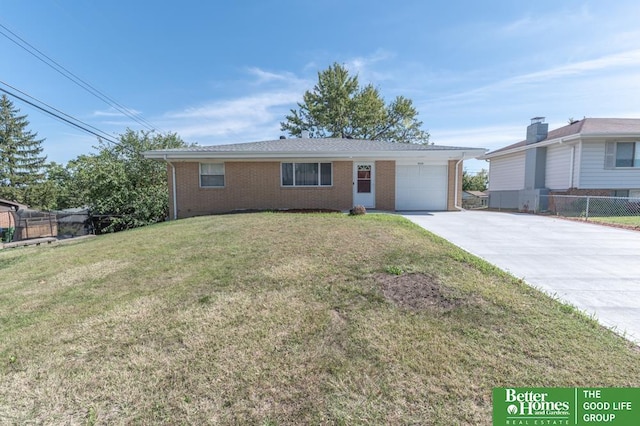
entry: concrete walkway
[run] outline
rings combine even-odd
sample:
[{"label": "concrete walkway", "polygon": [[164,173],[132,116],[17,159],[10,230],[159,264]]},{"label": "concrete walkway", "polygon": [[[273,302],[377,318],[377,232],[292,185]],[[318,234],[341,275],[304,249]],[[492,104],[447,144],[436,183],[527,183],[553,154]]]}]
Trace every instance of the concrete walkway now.
[{"label": "concrete walkway", "polygon": [[640,343],[640,232],[554,218],[524,214],[481,211],[465,211],[461,212],[403,213],[406,218],[473,254],[480,257],[532,285],[596,317],[602,324],[613,329],[636,343]]}]

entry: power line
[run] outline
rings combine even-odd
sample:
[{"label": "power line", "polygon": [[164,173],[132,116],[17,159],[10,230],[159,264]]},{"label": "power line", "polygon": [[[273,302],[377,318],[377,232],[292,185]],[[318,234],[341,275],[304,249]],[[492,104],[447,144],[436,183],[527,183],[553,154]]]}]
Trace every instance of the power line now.
[{"label": "power line", "polygon": [[[0,34],[21,48],[26,51],[51,68],[108,105],[130,118],[149,130],[154,131],[158,128],[143,118],[139,117],[128,108],[116,101],[73,73],[12,31],[4,25],[0,23],[0,27],[12,35],[15,39],[0,29]],[[163,133],[159,128],[160,133]]]},{"label": "power line", "polygon": [[54,111],[67,117],[72,120],[103,134],[102,138],[111,138],[112,136],[105,132],[97,128],[74,117],[56,108],[40,100],[17,88],[1,80],[0,79],[0,84],[2,84],[37,102]]},{"label": "power line", "polygon": [[[73,121],[61,116],[56,113],[51,111],[32,102],[7,90],[0,87],[0,91],[26,103],[34,107],[43,112],[86,132],[98,137],[98,139],[106,141],[113,144],[119,145],[119,142],[109,137],[104,136],[105,132],[99,131],[104,134],[101,135]],[[81,123],[81,121],[74,118],[65,114],[63,114],[68,116]]]}]

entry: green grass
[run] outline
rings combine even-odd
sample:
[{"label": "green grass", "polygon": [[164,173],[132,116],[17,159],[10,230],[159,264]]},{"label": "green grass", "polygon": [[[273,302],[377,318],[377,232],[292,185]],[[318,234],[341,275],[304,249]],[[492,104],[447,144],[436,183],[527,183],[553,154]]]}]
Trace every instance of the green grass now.
[{"label": "green grass", "polygon": [[[0,424],[443,424],[491,424],[491,388],[502,386],[640,386],[640,355],[636,347],[572,308],[562,305],[399,217],[387,215],[293,214],[266,213],[208,217],[177,221],[65,245],[0,251]],[[385,296],[390,288],[424,297],[418,290],[429,284],[437,297],[420,307],[398,304]]]},{"label": "green grass", "polygon": [[592,221],[613,224],[622,225],[626,225],[630,227],[640,227],[640,216],[622,216],[618,217],[589,217],[589,220]]}]

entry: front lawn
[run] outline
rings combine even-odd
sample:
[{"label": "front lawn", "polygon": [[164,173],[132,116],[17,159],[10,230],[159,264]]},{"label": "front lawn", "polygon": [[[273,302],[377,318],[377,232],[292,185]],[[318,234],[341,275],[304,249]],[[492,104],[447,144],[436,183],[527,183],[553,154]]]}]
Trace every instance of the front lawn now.
[{"label": "front lawn", "polygon": [[265,213],[206,217],[161,224],[66,245],[0,250],[0,423],[5,424],[443,424],[491,424],[491,388],[503,386],[640,386],[640,354],[636,347],[570,307],[557,302],[395,215],[295,214]]},{"label": "front lawn", "polygon": [[613,217],[589,217],[590,222],[591,221],[605,223],[609,224],[624,225],[633,228],[640,228],[640,216],[621,216],[617,217]]}]

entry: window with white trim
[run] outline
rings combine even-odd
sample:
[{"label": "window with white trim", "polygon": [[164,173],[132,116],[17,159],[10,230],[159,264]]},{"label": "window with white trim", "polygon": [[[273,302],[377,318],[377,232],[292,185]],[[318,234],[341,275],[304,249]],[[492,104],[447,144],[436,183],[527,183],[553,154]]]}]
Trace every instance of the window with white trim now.
[{"label": "window with white trim", "polygon": [[332,186],[332,163],[281,163],[281,186]]},{"label": "window with white trim", "polygon": [[200,187],[224,187],[225,183],[225,174],[224,163],[200,163]]},{"label": "window with white trim", "polygon": [[640,167],[640,142],[617,142],[616,144],[615,167]]}]

